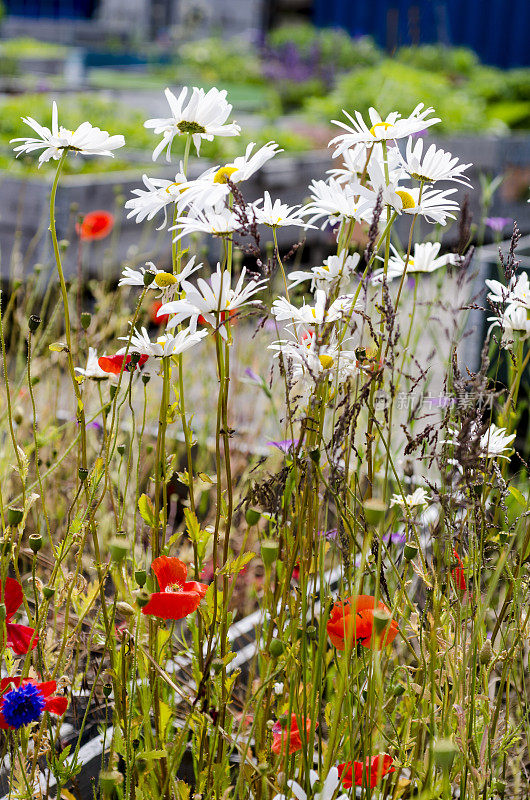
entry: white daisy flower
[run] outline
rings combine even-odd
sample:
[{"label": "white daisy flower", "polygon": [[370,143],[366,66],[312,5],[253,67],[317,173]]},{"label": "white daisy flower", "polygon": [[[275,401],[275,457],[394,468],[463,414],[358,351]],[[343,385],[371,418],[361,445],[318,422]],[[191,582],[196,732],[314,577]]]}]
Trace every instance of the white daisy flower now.
[{"label": "white daisy flower", "polygon": [[233,162],[220,167],[214,167],[207,170],[195,180],[185,184],[182,189],[185,194],[183,198],[184,206],[191,205],[196,209],[201,210],[207,206],[215,206],[227,198],[231,191],[227,181],[237,184],[247,180],[259,170],[271,159],[280,152],[283,152],[275,142],[271,141],[251,154],[256,144],[252,142],[247,146],[245,155],[235,158]]},{"label": "white daisy flower", "polygon": [[219,205],[214,207],[207,207],[200,211],[198,210],[186,216],[179,216],[176,221],[176,225],[168,229],[171,231],[177,230],[178,232],[173,241],[177,241],[187,235],[195,233],[204,233],[221,237],[229,236],[235,232],[241,229],[241,221],[233,211],[223,205]]},{"label": "white daisy flower", "polygon": [[22,118],[24,122],[36,132],[39,138],[23,137],[12,139],[10,143],[23,142],[13,149],[19,155],[23,153],[29,153],[39,150],[44,150],[39,157],[39,166],[53,158],[57,160],[62,156],[65,150],[69,150],[86,155],[114,156],[113,151],[124,146],[125,142],[123,135],[111,135],[107,132],[93,126],[87,121],[78,126],[74,132],[59,125],[57,105],[54,100],[52,107],[52,129],[40,125],[31,117]]},{"label": "white daisy flower", "polygon": [[[209,281],[199,278],[196,286],[186,281],[182,281],[183,298],[163,305],[158,312],[158,317],[167,314],[173,315],[166,327],[171,329],[186,319],[190,319],[190,330],[195,332],[199,316],[203,317],[206,322],[215,328],[221,323],[225,322],[230,313],[245,306],[260,304],[259,300],[251,299],[258,292],[262,290],[267,282],[265,279],[249,281],[245,286],[246,269],[244,266],[234,289],[231,288],[231,276],[229,271],[221,271],[221,266],[218,262],[216,272],[212,274]],[[221,324],[219,330],[222,337],[226,339],[225,325]]]},{"label": "white daisy flower", "polygon": [[522,272],[519,276],[514,275],[511,279],[508,287],[495,280],[486,280],[485,284],[492,290],[488,296],[492,303],[501,304],[505,303],[519,305],[530,309],[530,284],[527,272]]},{"label": "white daisy flower", "polygon": [[273,342],[268,348],[273,351],[276,357],[282,356],[291,362],[293,378],[295,382],[305,381],[314,382],[319,376],[324,375],[332,382],[337,381],[340,385],[358,372],[356,365],[357,360],[354,352],[344,349],[343,345],[339,345],[337,337],[333,336],[329,342],[323,343],[319,342],[316,333],[304,327],[299,338],[291,332],[292,339]]},{"label": "white daisy flower", "polygon": [[97,380],[109,379],[109,374],[103,371],[99,366],[97,352],[95,348],[89,346],[89,350],[86,367],[84,368],[76,367],[74,371],[87,378]]},{"label": "white daisy flower", "polygon": [[[310,782],[312,790],[309,800],[333,800],[336,791],[341,784],[337,767],[332,767],[329,772],[321,788],[318,788],[319,778],[318,774],[313,770],[310,771]],[[290,790],[290,794],[278,794],[272,800],[292,800],[293,796],[297,800],[308,800],[308,796],[301,786],[295,781],[291,779],[286,782]],[[348,794],[341,794],[336,800],[347,800]]]},{"label": "white daisy flower", "polygon": [[[202,331],[192,331],[188,328],[183,329],[175,335],[167,333],[157,338],[155,342],[151,341],[144,326],[139,333],[136,329],[130,339],[130,349],[138,352],[142,355],[157,357],[167,357],[183,353],[201,341],[208,333],[206,330]],[[120,337],[121,340],[129,341],[129,337]]]},{"label": "white daisy flower", "polygon": [[[438,256],[442,243],[415,243],[413,253],[406,264],[406,255],[401,256],[395,247],[391,245],[393,253],[388,262],[387,282],[402,275],[407,265],[407,273],[431,273],[438,269],[449,265],[456,266],[462,262],[462,257],[452,253]],[[371,276],[372,285],[379,284],[383,281],[384,269],[376,269]]]},{"label": "white daisy flower", "polygon": [[416,508],[420,508],[428,504],[433,498],[429,495],[428,495],[425,489],[419,486],[412,494],[407,495],[404,497],[398,493],[393,495],[390,501],[390,506],[394,506],[397,505],[404,509],[412,510]]},{"label": "white daisy flower", "polygon": [[166,158],[169,163],[171,156],[171,146],[175,136],[191,134],[198,156],[200,148],[201,140],[213,141],[215,136],[229,137],[239,135],[241,129],[236,123],[225,124],[233,107],[226,100],[227,91],[213,88],[206,93],[202,88],[194,87],[188,100],[188,88],[184,87],[177,98],[167,87],[165,95],[171,109],[171,116],[167,118],[156,118],[147,120],[144,124],[146,128],[152,129],[156,135],[162,134],[162,139],[153,152],[153,161],[155,161],[163,150],[166,150]]},{"label": "white daisy flower", "polygon": [[409,137],[406,146],[406,154],[402,161],[403,165],[409,174],[411,178],[426,183],[433,183],[440,180],[457,182],[471,187],[470,179],[462,173],[473,164],[458,164],[459,159],[448,152],[438,148],[433,143],[423,155],[424,140],[420,138],[415,142]]},{"label": "white daisy flower", "polygon": [[399,189],[395,192],[399,196],[401,203],[401,208],[394,206],[399,213],[422,216],[428,222],[445,225],[448,218],[455,219],[456,217],[454,213],[459,210],[459,206],[456,201],[448,199],[449,195],[453,194],[459,190],[451,189],[442,191],[431,189],[423,190],[420,201],[420,190],[417,186],[416,188]]},{"label": "white daisy flower", "polygon": [[304,281],[311,280],[311,292],[317,288],[325,290],[332,286],[339,285],[339,292],[350,280],[355,271],[360,259],[360,254],[356,253],[349,255],[347,251],[343,250],[339,255],[332,255],[325,259],[322,266],[315,267],[308,271],[293,271],[287,277],[293,288]]},{"label": "white daisy flower", "polygon": [[329,146],[338,145],[333,157],[339,155],[347,149],[357,144],[362,143],[369,145],[380,142],[404,138],[421,131],[439,122],[439,118],[429,117],[435,111],[432,107],[424,108],[424,104],[420,102],[408,117],[404,118],[397,112],[392,112],[383,120],[374,108],[369,108],[370,128],[365,122],[359,111],[355,111],[355,119],[343,109],[343,112],[350,122],[351,126],[341,121],[333,120],[331,121],[347,132],[338,136],[330,141]]},{"label": "white daisy flower", "polygon": [[308,225],[324,218],[322,229],[328,224],[333,226],[345,219],[357,221],[370,221],[375,201],[368,200],[361,196],[363,187],[349,184],[343,186],[336,180],[332,178],[327,181],[321,180],[313,180],[309,188],[311,193],[312,201],[303,208],[304,213],[309,216]]},{"label": "white daisy flower", "polygon": [[[500,458],[509,459],[509,454],[512,449],[511,445],[516,437],[516,433],[509,435],[506,434],[506,428],[497,426],[493,422],[486,432],[481,435],[479,444],[480,454],[483,458]],[[454,437],[444,442],[446,444],[455,445],[459,444],[458,431],[450,428],[449,433]],[[470,440],[476,439],[477,427],[478,423],[472,426],[468,435]]]},{"label": "white daisy flower", "polygon": [[151,220],[159,211],[164,210],[164,220],[158,230],[162,229],[167,223],[167,206],[176,203],[183,206],[186,178],[182,170],[181,163],[181,171],[176,174],[174,181],[156,178],[151,178],[144,174],[142,179],[146,189],[132,189],[132,194],[136,196],[125,203],[125,208],[130,210],[126,218],[136,217],[135,221],[139,223],[146,219]]},{"label": "white daisy flower", "polygon": [[329,170],[328,174],[339,183],[358,182],[359,178],[363,171],[368,157],[368,149],[365,144],[357,144],[352,147],[347,149],[342,153],[343,165],[342,167]]},{"label": "white daisy flower", "polygon": [[271,312],[278,321],[288,320],[297,323],[301,323],[305,325],[319,325],[332,322],[341,319],[351,308],[354,299],[354,295],[343,295],[328,306],[326,292],[318,288],[315,293],[315,306],[304,304],[299,308],[293,305],[284,297],[277,298],[272,304]]},{"label": "white daisy flower", "polygon": [[182,267],[179,273],[171,273],[158,269],[153,262],[146,262],[147,271],[143,266],[138,271],[126,266],[124,270],[117,286],[135,286],[145,288],[145,284],[144,280],[146,271],[154,273],[154,279],[148,288],[154,290],[159,289],[160,291],[157,297],[161,298],[163,302],[169,302],[173,297],[180,285],[192,275],[203,267],[203,263],[195,264],[196,256],[193,256],[184,267]]},{"label": "white daisy flower", "polygon": [[278,199],[272,202],[269,192],[265,190],[264,197],[253,203],[250,206],[255,216],[256,222],[267,226],[273,228],[289,226],[294,226],[307,228],[312,226],[307,224],[303,218],[305,211],[298,206],[289,206]]},{"label": "white daisy flower", "polygon": [[530,335],[530,316],[527,308],[516,302],[509,304],[504,310],[500,316],[489,317],[487,321],[492,323],[488,332],[488,337],[494,327],[501,327],[502,331],[501,345],[510,351],[517,337],[521,341],[527,340]]}]

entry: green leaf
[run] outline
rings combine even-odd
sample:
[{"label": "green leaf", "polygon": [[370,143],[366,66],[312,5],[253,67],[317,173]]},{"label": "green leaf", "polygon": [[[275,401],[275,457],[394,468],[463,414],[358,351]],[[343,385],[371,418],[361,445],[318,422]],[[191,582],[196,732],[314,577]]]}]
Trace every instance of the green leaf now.
[{"label": "green leaf", "polygon": [[242,552],[233,560],[229,560],[218,573],[220,574],[227,574],[232,575],[237,574],[257,555],[253,552]]},{"label": "green leaf", "polygon": [[522,493],[514,486],[509,486],[508,488],[510,493],[521,506],[526,509],[528,504]]},{"label": "green leaf", "polygon": [[152,501],[146,494],[142,494],[138,501],[138,508],[143,520],[151,527],[156,527],[156,520],[155,513]]}]

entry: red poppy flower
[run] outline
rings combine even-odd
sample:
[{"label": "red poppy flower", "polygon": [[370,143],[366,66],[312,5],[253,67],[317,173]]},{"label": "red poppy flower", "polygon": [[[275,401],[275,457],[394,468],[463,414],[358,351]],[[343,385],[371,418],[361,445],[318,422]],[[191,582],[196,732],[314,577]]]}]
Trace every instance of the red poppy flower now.
[{"label": "red poppy flower", "polygon": [[18,677],[8,677],[0,680],[0,729],[18,729],[23,726],[40,719],[45,710],[57,716],[61,716],[65,713],[68,703],[67,697],[53,695],[57,688],[56,681],[40,682],[30,679],[22,679]]},{"label": "red poppy flower", "polygon": [[300,573],[300,562],[298,559],[295,564],[292,571],[292,577],[295,581],[299,581]]},{"label": "red poppy flower", "polygon": [[[276,754],[284,754],[287,746],[290,755],[301,749],[303,745],[298,725],[296,714],[292,712],[290,721],[285,729],[280,722],[275,723],[272,729],[273,735],[272,751]],[[306,743],[312,726],[311,720],[303,717],[301,719],[306,731]]]},{"label": "red poppy flower", "polygon": [[171,314],[164,314],[157,316],[158,312],[162,305],[161,301],[157,300],[152,303],[149,310],[149,318],[151,323],[155,325],[162,325],[167,323],[170,318]]},{"label": "red poppy flower", "polygon": [[[103,356],[99,357],[98,360],[99,367],[105,372],[113,374],[120,374],[124,360],[125,360],[125,365],[124,370],[128,370],[131,360],[131,355],[123,355]],[[141,355],[138,364],[138,368],[140,368],[145,364],[148,359],[148,355]]]},{"label": "red poppy flower", "polygon": [[[392,619],[388,624],[382,634],[377,636],[374,630],[374,622],[373,615],[375,607],[375,600],[373,596],[360,595],[356,597],[351,597],[343,601],[339,601],[334,604],[327,626],[328,635],[335,647],[339,650],[344,650],[347,636],[350,648],[356,643],[360,643],[363,647],[380,650],[393,641],[398,631],[397,622]],[[379,600],[377,609],[391,614],[387,606]]]},{"label": "red poppy flower", "polygon": [[114,216],[109,212],[102,210],[97,210],[86,214],[81,223],[76,223],[76,231],[82,240],[87,241],[101,240],[107,237],[112,231],[114,224]]},{"label": "red poppy flower", "polygon": [[344,763],[338,765],[338,771],[344,788],[351,788],[353,785],[358,786],[370,786],[370,788],[375,788],[384,776],[395,771],[393,764],[393,759],[387,754],[380,754],[378,755],[366,758],[365,763],[357,761]]},{"label": "red poppy flower", "polygon": [[176,557],[160,556],[151,564],[161,590],[150,595],[149,603],[141,610],[143,614],[156,616],[165,619],[179,620],[185,617],[196,610],[201,600],[205,595],[209,585],[193,581],[187,581],[187,566]]},{"label": "red poppy flower", "polygon": [[5,605],[6,609],[7,646],[11,648],[16,655],[22,655],[35,648],[38,641],[38,635],[34,636],[35,632],[34,629],[24,625],[11,622],[12,618],[23,602],[23,591],[21,586],[14,578],[7,577],[4,586],[0,580],[0,597]]},{"label": "red poppy flower", "polygon": [[467,586],[465,578],[464,569],[462,561],[456,550],[453,547],[453,552],[454,556],[458,563],[458,566],[454,568],[451,572],[452,578],[454,583],[457,590],[463,594],[467,593]]},{"label": "red poppy flower", "polygon": [[[231,309],[228,313],[225,311],[221,311],[219,317],[221,323],[226,321],[226,320],[231,318],[236,315],[237,312],[236,309]],[[205,318],[202,314],[197,317],[198,324],[202,326],[209,326],[210,324]]]}]

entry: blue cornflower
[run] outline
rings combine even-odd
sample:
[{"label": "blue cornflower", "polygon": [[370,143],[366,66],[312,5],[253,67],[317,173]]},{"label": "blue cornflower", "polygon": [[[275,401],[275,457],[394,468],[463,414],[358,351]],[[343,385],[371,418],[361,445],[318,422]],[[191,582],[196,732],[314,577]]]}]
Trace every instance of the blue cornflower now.
[{"label": "blue cornflower", "polygon": [[42,692],[39,687],[29,683],[13,689],[3,695],[2,702],[2,713],[7,724],[13,728],[18,729],[32,722],[40,719],[44,711],[46,703]]}]

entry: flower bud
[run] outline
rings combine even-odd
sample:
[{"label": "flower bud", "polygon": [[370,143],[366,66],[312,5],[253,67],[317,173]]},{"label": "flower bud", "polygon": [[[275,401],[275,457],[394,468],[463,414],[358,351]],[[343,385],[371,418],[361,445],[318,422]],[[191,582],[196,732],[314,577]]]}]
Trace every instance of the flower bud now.
[{"label": "flower bud", "polygon": [[261,517],[260,512],[252,508],[248,508],[245,513],[245,517],[247,524],[251,526],[256,525],[259,521]]},{"label": "flower bud", "polygon": [[20,524],[23,518],[23,509],[18,507],[10,506],[7,511],[7,521],[10,526],[16,526]]},{"label": "flower bud", "polygon": [[151,270],[146,270],[143,277],[144,287],[148,287],[152,284],[155,279],[156,275],[156,273]]},{"label": "flower bud", "polygon": [[404,547],[404,558],[408,561],[412,561],[418,554],[418,546],[413,542],[407,542]]},{"label": "flower bud", "polygon": [[265,539],[261,544],[261,554],[263,562],[266,568],[270,569],[277,559],[278,556],[279,546],[278,542],[270,539]]},{"label": "flower bud", "polygon": [[17,405],[14,409],[13,412],[13,418],[16,424],[19,425],[23,422],[24,418],[24,413],[21,407]]},{"label": "flower bud", "polygon": [[449,772],[452,766],[453,762],[458,750],[453,741],[449,738],[436,740],[433,747],[434,764],[445,772]]},{"label": "flower bud", "polygon": [[365,520],[368,525],[376,526],[383,520],[388,506],[381,500],[377,498],[369,498],[363,502],[363,509]]},{"label": "flower bud", "polygon": [[55,589],[53,587],[49,586],[44,586],[42,591],[45,598],[45,599],[49,600],[53,597],[55,593]]},{"label": "flower bud", "polygon": [[393,689],[393,696],[395,697],[399,697],[403,695],[405,691],[405,687],[401,684],[396,684]]},{"label": "flower bud", "polygon": [[33,534],[29,536],[29,545],[31,549],[35,555],[39,552],[42,547],[43,542],[41,534]]},{"label": "flower bud", "polygon": [[269,652],[273,658],[278,658],[284,651],[284,646],[282,642],[278,639],[272,639],[269,648]]},{"label": "flower bud", "polygon": [[113,384],[110,384],[109,391],[111,401],[114,400],[115,397],[117,392],[117,385]]},{"label": "flower bud", "polygon": [[0,551],[4,556],[8,556],[11,551],[12,547],[12,542],[8,539],[3,539],[1,540],[0,541]]},{"label": "flower bud", "polygon": [[141,569],[143,570],[136,570],[134,574],[135,580],[137,584],[140,588],[144,587],[147,579],[147,575],[146,570]]},{"label": "flower bud", "polygon": [[135,611],[133,607],[128,603],[124,601],[118,601],[116,604],[116,610],[117,614],[123,617],[129,617],[134,615]]},{"label": "flower bud", "polygon": [[35,333],[37,330],[41,322],[41,318],[37,315],[31,315],[29,318],[28,323],[28,327],[31,333]]},{"label": "flower bud", "polygon": [[479,659],[481,664],[485,665],[489,664],[493,657],[493,651],[491,641],[490,639],[486,639],[480,651]]},{"label": "flower bud", "polygon": [[148,592],[142,589],[136,595],[136,603],[140,608],[144,608],[148,603],[150,599],[150,596]]},{"label": "flower bud", "polygon": [[307,635],[307,637],[311,640],[315,640],[318,638],[318,634],[316,626],[312,625],[311,625],[309,626],[308,626],[306,631]]},{"label": "flower bud", "polygon": [[90,325],[92,316],[89,312],[82,312],[81,315],[80,319],[82,328],[86,331]]}]

